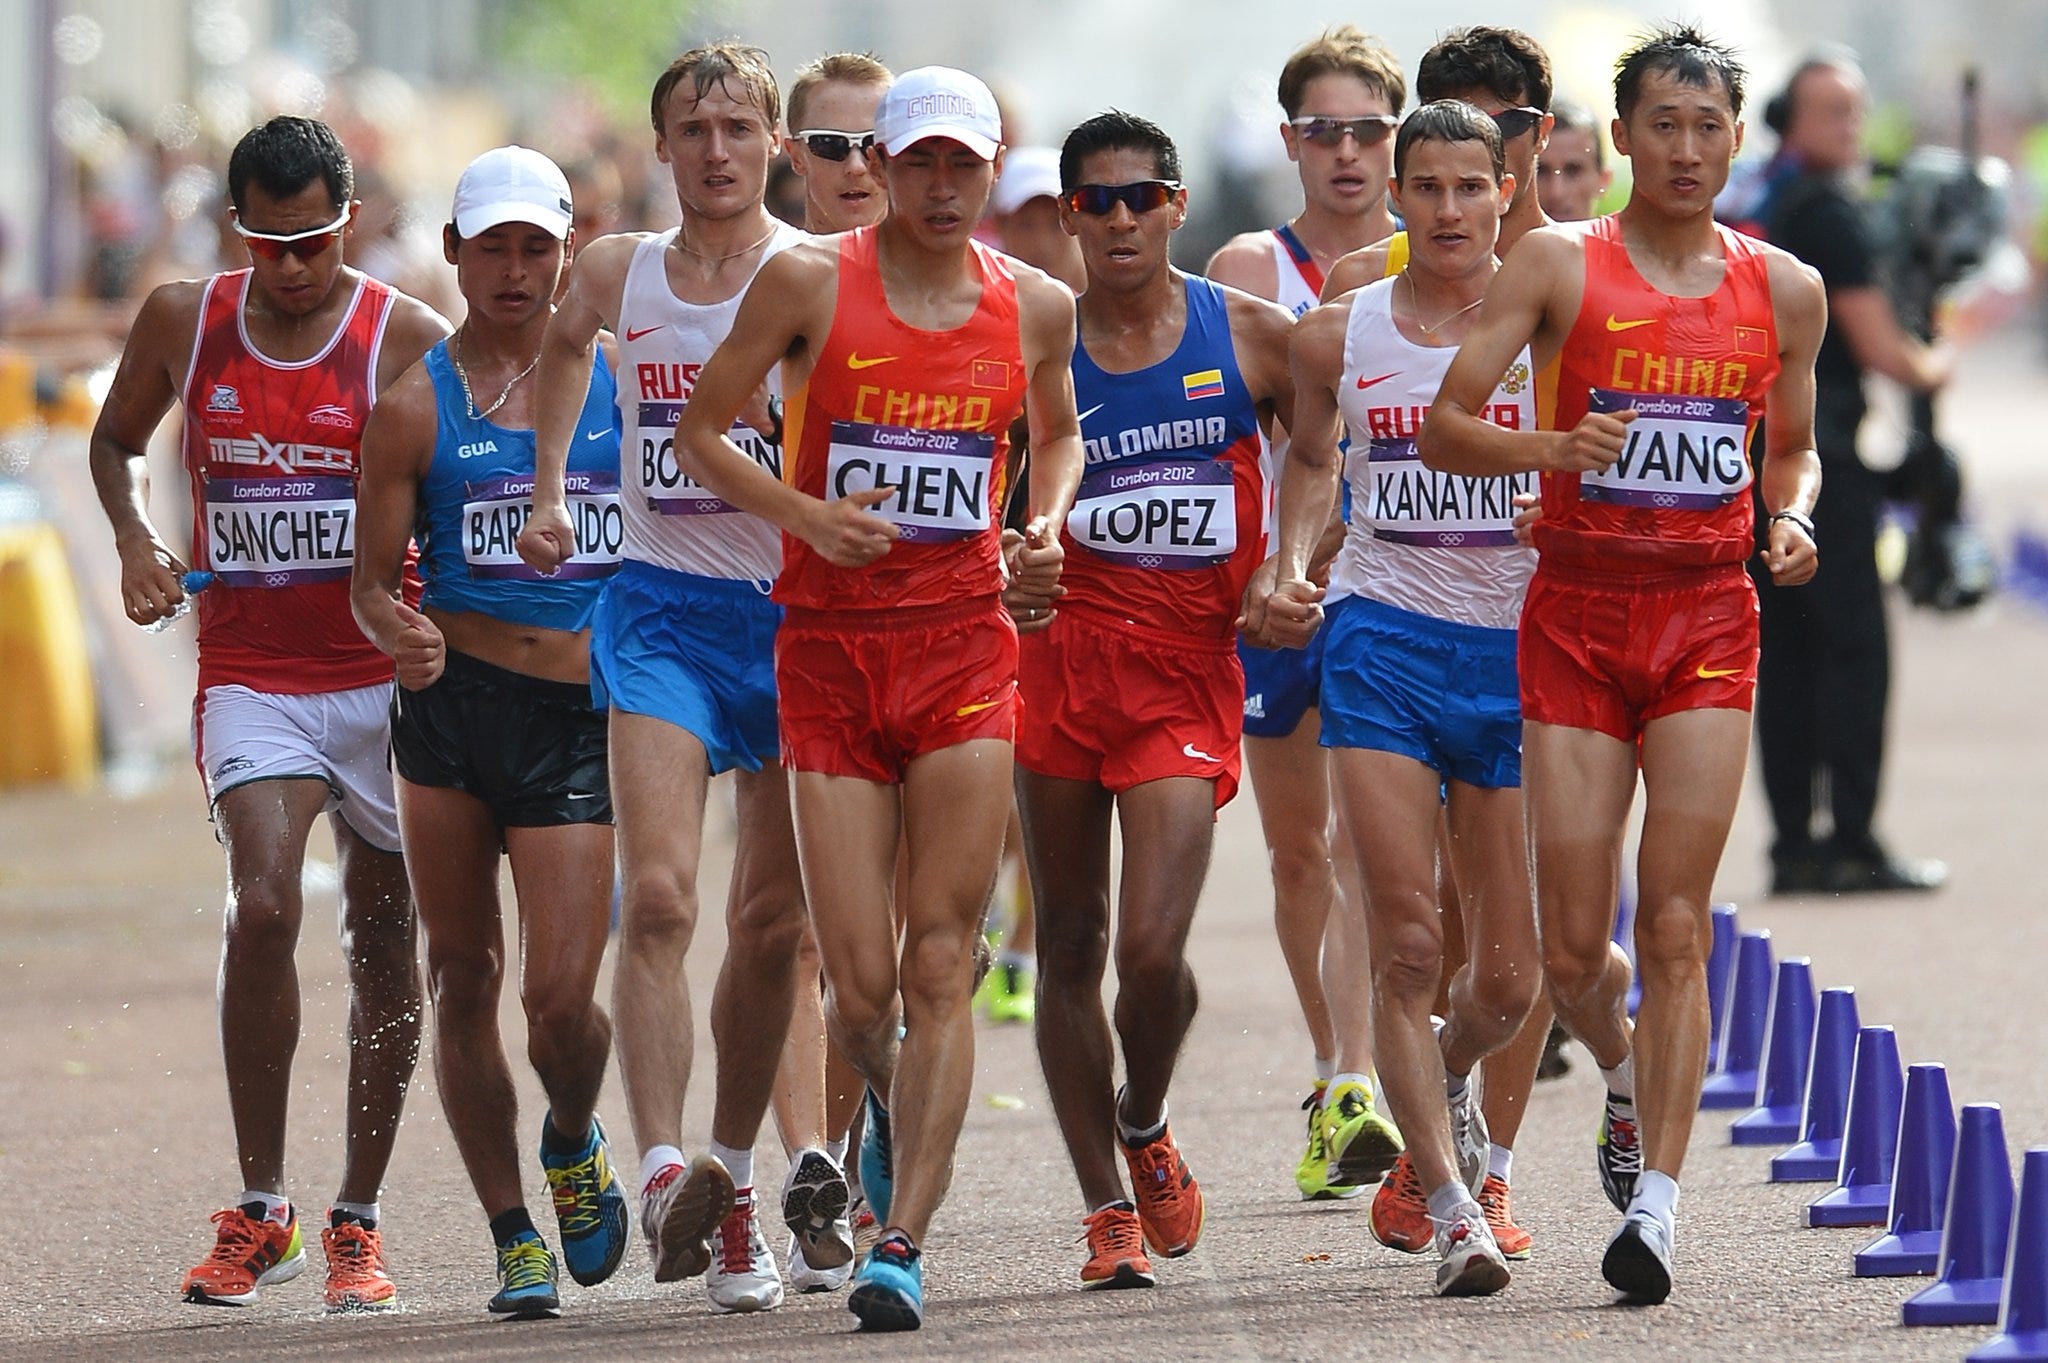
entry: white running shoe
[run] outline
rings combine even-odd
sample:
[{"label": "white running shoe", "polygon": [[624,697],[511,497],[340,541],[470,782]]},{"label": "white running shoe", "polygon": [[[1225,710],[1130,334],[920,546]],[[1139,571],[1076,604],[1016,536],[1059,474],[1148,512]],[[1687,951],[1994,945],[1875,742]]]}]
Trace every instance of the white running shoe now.
[{"label": "white running shoe", "polygon": [[1652,1212],[1639,1210],[1630,1212],[1610,1241],[1603,1257],[1602,1274],[1606,1281],[1629,1301],[1645,1304],[1660,1304],[1668,1298],[1672,1285],[1672,1239],[1663,1222]]},{"label": "white running shoe", "polygon": [[855,1253],[848,1214],[849,1192],[845,1174],[824,1150],[804,1148],[793,1157],[783,1189],[783,1219],[804,1251],[805,1262],[822,1271],[850,1266]]},{"label": "white running shoe", "polygon": [[642,1193],[640,1223],[653,1260],[655,1281],[667,1283],[705,1273],[712,1259],[711,1236],[732,1210],[735,1190],[723,1164],[710,1154],[701,1154],[686,1167],[672,1163],[661,1168],[649,1180]]},{"label": "white running shoe", "polygon": [[754,1213],[752,1188],[738,1189],[731,1212],[718,1227],[714,1240],[712,1259],[705,1281],[712,1304],[727,1312],[753,1312],[773,1309],[783,1303],[784,1291],[777,1264],[761,1232]]},{"label": "white running shoe", "polygon": [[1460,1099],[1449,1102],[1449,1126],[1455,1162],[1460,1176],[1473,1196],[1478,1196],[1487,1178],[1491,1146],[1489,1130],[1480,1107],[1481,1075],[1476,1069],[1468,1079],[1465,1093]]},{"label": "white running shoe", "polygon": [[841,1290],[850,1280],[855,1266],[852,1258],[838,1268],[824,1269],[814,1268],[807,1262],[799,1239],[792,1233],[786,1251],[788,1262],[788,1285],[802,1294],[826,1293]]},{"label": "white running shoe", "polygon": [[1475,1203],[1465,1203],[1449,1222],[1435,1227],[1434,1243],[1441,1260],[1437,1274],[1437,1293],[1444,1296],[1468,1296],[1491,1295],[1504,1289],[1510,1281],[1509,1270],[1480,1209]]}]

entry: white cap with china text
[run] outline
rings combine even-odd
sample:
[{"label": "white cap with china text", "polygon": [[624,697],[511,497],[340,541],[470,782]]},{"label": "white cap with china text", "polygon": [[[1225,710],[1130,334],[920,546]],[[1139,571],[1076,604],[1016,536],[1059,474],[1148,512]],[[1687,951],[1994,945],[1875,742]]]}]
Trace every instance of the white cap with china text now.
[{"label": "white cap with china text", "polygon": [[883,97],[875,118],[876,137],[888,154],[894,155],[927,138],[940,137],[957,141],[984,160],[993,160],[1002,142],[1002,119],[995,98],[983,82],[971,74],[951,68],[928,65],[897,76]]},{"label": "white cap with china text", "polygon": [[514,222],[534,224],[558,239],[567,239],[573,214],[570,187],[561,169],[547,156],[529,148],[513,145],[487,151],[468,164],[456,186],[452,215],[458,235],[467,240],[503,223]]}]

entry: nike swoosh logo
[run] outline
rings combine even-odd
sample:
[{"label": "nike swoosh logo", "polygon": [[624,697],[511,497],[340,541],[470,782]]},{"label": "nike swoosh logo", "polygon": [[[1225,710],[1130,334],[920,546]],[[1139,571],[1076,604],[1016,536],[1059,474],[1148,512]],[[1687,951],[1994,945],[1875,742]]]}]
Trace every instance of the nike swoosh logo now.
[{"label": "nike swoosh logo", "polygon": [[964,718],[992,708],[1002,703],[1002,698],[967,704],[958,708],[955,713],[957,718]]},{"label": "nike swoosh logo", "polygon": [[1366,389],[1397,376],[1400,371],[1394,371],[1374,378],[1369,379],[1361,374],[1357,380],[1356,386],[1360,390]]},{"label": "nike swoosh logo", "polygon": [[1657,319],[1638,319],[1623,321],[1610,313],[1606,320],[1606,329],[1611,332],[1621,332],[1652,324]]},{"label": "nike swoosh logo", "polygon": [[597,798],[596,793],[567,793],[564,798],[571,800],[585,800]]},{"label": "nike swoosh logo", "polygon": [[1221,760],[1207,753],[1197,749],[1190,743],[1184,743],[1182,750],[1183,755],[1192,759],[1209,762],[1217,762]]},{"label": "nike swoosh logo", "polygon": [[630,328],[626,331],[624,339],[629,342],[635,341],[662,328],[668,324],[658,324],[653,326],[636,330]]},{"label": "nike swoosh logo", "polygon": [[1083,412],[1078,413],[1077,418],[1077,422],[1083,422],[1093,415],[1101,410],[1107,404],[1098,404]]},{"label": "nike swoosh logo", "polygon": [[608,428],[584,433],[584,438],[589,441],[598,441],[606,439],[611,433]]},{"label": "nike swoosh logo", "polygon": [[862,358],[856,353],[849,353],[846,361],[847,367],[851,370],[862,370],[879,365],[896,361],[900,356],[891,355],[878,357]]},{"label": "nike swoosh logo", "polygon": [[1735,675],[1743,671],[1743,668],[1709,669],[1702,665],[1696,668],[1696,676],[1700,679],[1706,680],[1717,679]]}]

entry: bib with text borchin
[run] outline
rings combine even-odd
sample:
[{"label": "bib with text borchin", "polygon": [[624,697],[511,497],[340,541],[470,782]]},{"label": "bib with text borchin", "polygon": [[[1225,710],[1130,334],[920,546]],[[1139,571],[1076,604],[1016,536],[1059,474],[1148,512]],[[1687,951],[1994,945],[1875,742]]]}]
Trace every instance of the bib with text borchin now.
[{"label": "bib with text borchin", "polygon": [[1536,491],[1535,474],[1484,477],[1450,474],[1430,469],[1421,462],[1413,439],[1374,439],[1370,444],[1366,471],[1369,477],[1367,511],[1375,538],[1393,543],[1448,548],[1485,548],[1513,545],[1513,496]]},{"label": "bib with text borchin", "polygon": [[852,492],[880,488],[893,488],[895,494],[869,509],[899,527],[903,542],[938,543],[968,538],[989,528],[995,435],[987,432],[937,431],[836,420],[830,426],[825,501],[840,500]]},{"label": "bib with text borchin", "polygon": [[345,579],[350,575],[353,553],[354,479],[344,476],[321,476],[304,478],[210,479],[205,483],[207,559],[221,582],[234,587],[286,587]]},{"label": "bib with text borchin", "polygon": [[1633,407],[1638,416],[1627,426],[1622,456],[1606,470],[1580,473],[1580,494],[1586,500],[1657,509],[1710,511],[1727,504],[1750,488],[1752,472],[1746,448],[1748,403],[1738,398],[1631,393],[1595,388],[1590,391],[1589,411],[1611,413]]},{"label": "bib with text borchin", "polygon": [[[674,444],[674,428],[682,416],[683,402],[642,401],[638,408],[639,451],[622,451],[622,457],[637,461],[637,486],[649,509],[663,516],[740,514],[739,509],[711,492],[681,471]],[[780,482],[782,478],[782,450],[750,427],[736,422],[728,433],[733,443]]]},{"label": "bib with text borchin", "polygon": [[463,557],[472,578],[536,581],[603,578],[617,571],[622,559],[623,525],[616,477],[608,473],[570,471],[565,480],[566,501],[575,536],[574,556],[549,579],[534,571],[516,553],[516,539],[532,512],[533,475],[508,475],[467,485],[461,524]]},{"label": "bib with text borchin", "polygon": [[1209,568],[1227,562],[1237,548],[1235,493],[1230,467],[1218,460],[1171,460],[1094,468],[1085,477],[1067,521],[1067,530],[1077,542],[1097,553],[1138,567],[1183,570]]}]

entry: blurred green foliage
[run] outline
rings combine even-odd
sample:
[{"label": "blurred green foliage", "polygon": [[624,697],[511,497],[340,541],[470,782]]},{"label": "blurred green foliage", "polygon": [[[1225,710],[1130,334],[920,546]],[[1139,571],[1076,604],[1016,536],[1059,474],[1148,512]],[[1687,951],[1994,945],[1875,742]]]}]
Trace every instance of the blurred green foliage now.
[{"label": "blurred green foliage", "polygon": [[695,8],[691,0],[509,0],[492,8],[505,17],[499,32],[500,51],[507,64],[545,79],[570,82],[588,91],[612,117],[632,123],[645,119],[647,95],[657,75],[687,44],[687,27]]}]

